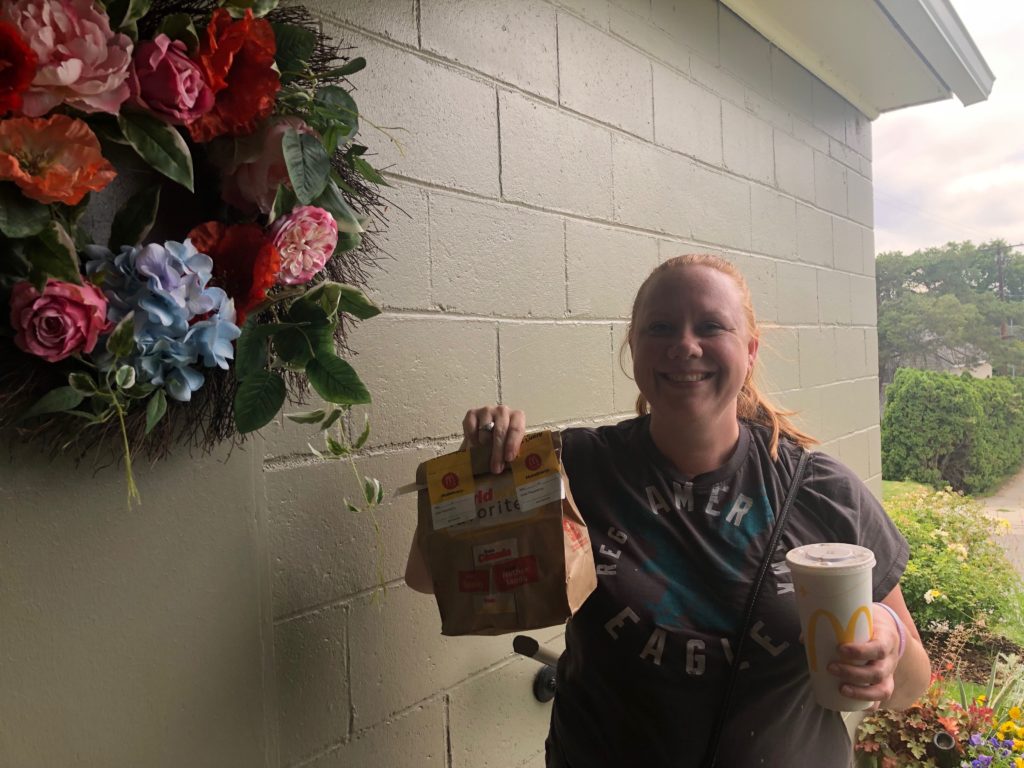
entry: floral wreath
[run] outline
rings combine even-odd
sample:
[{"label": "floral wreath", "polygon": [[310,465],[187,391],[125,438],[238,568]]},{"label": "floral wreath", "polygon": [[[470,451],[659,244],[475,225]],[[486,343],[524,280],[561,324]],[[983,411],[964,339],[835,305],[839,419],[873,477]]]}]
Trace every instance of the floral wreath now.
[{"label": "floral wreath", "polygon": [[[367,148],[355,142],[361,119],[346,78],[364,68],[365,60],[341,55],[303,7],[278,8],[273,0],[6,0],[0,7],[0,372],[0,430],[11,428],[25,439],[42,441],[53,455],[72,452],[81,457],[97,443],[113,440],[126,466],[130,499],[137,496],[130,467],[133,451],[158,459],[180,440],[207,451],[223,439],[237,441],[272,421],[287,399],[298,400],[311,386],[331,407],[294,417],[325,430],[338,422],[340,442],[328,437],[329,456],[351,453],[339,421],[349,407],[371,399],[356,373],[337,353],[347,318],[369,319],[380,311],[359,289],[377,252],[371,234],[385,220],[377,188],[386,182],[364,157]],[[106,246],[94,240],[120,174],[133,183],[112,220]],[[367,503],[379,501],[380,485],[366,478]]]}]

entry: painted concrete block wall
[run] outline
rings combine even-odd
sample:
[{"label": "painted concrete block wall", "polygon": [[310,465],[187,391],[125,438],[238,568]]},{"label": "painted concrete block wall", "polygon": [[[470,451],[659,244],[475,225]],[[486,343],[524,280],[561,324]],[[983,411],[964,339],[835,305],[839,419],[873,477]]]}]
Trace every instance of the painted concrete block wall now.
[{"label": "painted concrete block wall", "polygon": [[[365,139],[393,184],[387,259],[369,290],[387,311],[355,330],[353,362],[375,396],[373,405],[352,416],[356,431],[368,415],[374,433],[356,468],[393,488],[410,481],[418,462],[456,446],[461,416],[470,406],[500,401],[525,409],[533,427],[614,422],[630,415],[637,390],[619,364],[632,295],[652,266],[681,252],[712,251],[733,259],[747,276],[764,329],[761,359],[767,390],[800,413],[799,422],[880,492],[870,127],[864,117],[714,0],[524,0],[512,4],[471,0],[320,0],[313,4],[328,30],[370,62],[356,80],[363,114],[392,133],[401,146],[364,124]],[[137,468],[146,505],[124,513],[119,472],[33,465],[21,449],[0,467],[0,765],[167,766],[538,768],[550,709],[533,701],[529,687],[537,665],[511,657],[510,638],[441,638],[435,605],[401,581],[416,510],[412,497],[391,498],[372,515],[347,513],[342,499],[360,494],[349,466],[310,461],[305,429],[285,421],[237,452]],[[558,648],[562,633],[553,628],[534,635]]]}]

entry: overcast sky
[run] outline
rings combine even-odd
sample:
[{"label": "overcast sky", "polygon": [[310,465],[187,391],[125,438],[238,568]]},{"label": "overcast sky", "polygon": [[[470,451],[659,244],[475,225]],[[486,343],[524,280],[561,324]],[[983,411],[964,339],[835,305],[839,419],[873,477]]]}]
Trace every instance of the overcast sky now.
[{"label": "overcast sky", "polygon": [[951,240],[981,242],[1000,237],[1013,244],[1024,242],[1024,3],[1019,0],[952,0],[954,6],[996,78],[989,100],[965,108],[956,98],[939,103],[913,107],[882,115],[873,124],[873,137],[876,252],[899,250],[909,253],[917,249],[942,245]]}]

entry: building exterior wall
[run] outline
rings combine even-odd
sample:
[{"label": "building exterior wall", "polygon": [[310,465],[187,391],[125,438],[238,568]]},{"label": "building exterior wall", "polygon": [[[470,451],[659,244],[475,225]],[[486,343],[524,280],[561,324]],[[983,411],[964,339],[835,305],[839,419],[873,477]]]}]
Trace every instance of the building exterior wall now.
[{"label": "building exterior wall", "polygon": [[[630,415],[636,392],[618,359],[634,290],[653,265],[680,252],[711,251],[733,259],[748,277],[765,331],[760,358],[768,392],[800,413],[799,422],[880,492],[870,126],[867,119],[725,8],[711,0],[647,1],[320,0],[314,7],[327,29],[370,63],[356,78],[364,138],[393,184],[386,259],[370,290],[387,311],[354,330],[353,362],[373,394],[370,447],[357,464],[391,489],[411,481],[418,462],[456,446],[462,413],[471,406],[500,401],[525,410],[532,427],[613,422]],[[309,431],[290,423],[274,425],[240,451],[137,468],[144,505],[126,513],[119,470],[42,464],[35,453],[18,447],[0,471],[0,765],[24,768],[60,766],[233,766],[539,768],[550,709],[530,696],[535,663],[511,657],[511,638],[443,638],[433,600],[409,590],[400,579],[416,518],[413,497],[391,498],[372,515],[348,513],[341,499],[359,495],[348,466],[308,460]],[[533,634],[557,647],[562,633],[553,629]]]}]

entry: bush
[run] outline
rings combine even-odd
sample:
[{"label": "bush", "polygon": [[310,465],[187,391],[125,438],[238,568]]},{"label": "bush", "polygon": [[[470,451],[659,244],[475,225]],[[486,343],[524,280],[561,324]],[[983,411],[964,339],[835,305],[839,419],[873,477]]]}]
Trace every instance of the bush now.
[{"label": "bush", "polygon": [[1002,479],[1018,469],[1024,456],[1024,383],[1002,377],[983,379],[910,369],[899,369],[887,390],[886,405],[881,425],[883,477],[893,480],[909,479],[939,487],[947,486],[975,494],[994,488]]},{"label": "bush", "polygon": [[921,489],[890,498],[886,503],[886,511],[910,544],[910,560],[901,581],[902,591],[909,609],[919,627],[924,629],[934,622],[950,626],[979,621],[991,626],[1007,625],[1016,617],[1024,592],[1024,585],[1001,547],[992,537],[1006,529],[1006,522],[987,513],[979,502],[959,494],[946,491],[935,492]]}]

